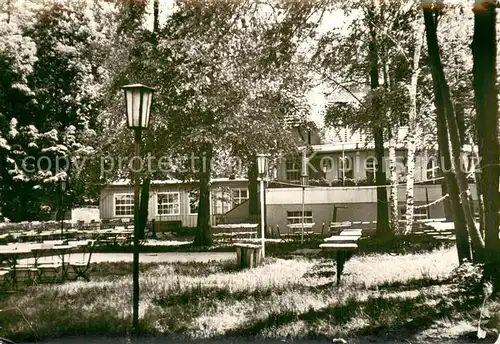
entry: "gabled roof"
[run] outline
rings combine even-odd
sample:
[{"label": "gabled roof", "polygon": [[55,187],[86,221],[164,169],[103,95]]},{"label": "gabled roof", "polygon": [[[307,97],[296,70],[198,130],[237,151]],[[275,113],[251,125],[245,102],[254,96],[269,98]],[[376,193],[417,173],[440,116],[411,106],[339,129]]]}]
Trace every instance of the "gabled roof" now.
[{"label": "gabled roof", "polygon": [[[198,181],[193,179],[187,180],[170,179],[168,180],[152,180],[150,185],[169,185],[182,184],[197,183]],[[244,182],[249,180],[246,178],[233,178],[235,179],[227,178],[214,178],[210,180],[211,183],[218,182]],[[131,184],[129,179],[123,179],[107,184],[110,186],[130,186]]]}]

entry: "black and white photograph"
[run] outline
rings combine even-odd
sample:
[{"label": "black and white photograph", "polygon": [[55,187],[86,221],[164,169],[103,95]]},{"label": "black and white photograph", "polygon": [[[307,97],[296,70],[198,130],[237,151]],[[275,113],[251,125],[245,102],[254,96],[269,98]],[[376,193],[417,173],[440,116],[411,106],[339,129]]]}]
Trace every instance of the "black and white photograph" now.
[{"label": "black and white photograph", "polygon": [[497,0],[0,0],[0,344],[161,344],[165,343],[320,344],[437,344],[500,343],[500,211],[499,56],[500,4]]}]

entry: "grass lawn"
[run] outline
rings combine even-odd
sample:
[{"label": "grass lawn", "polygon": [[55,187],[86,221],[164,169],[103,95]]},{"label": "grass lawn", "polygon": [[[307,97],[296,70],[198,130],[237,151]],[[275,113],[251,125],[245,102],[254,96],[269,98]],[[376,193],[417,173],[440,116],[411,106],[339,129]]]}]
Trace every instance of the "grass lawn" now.
[{"label": "grass lawn", "polygon": [[[142,264],[140,316],[144,330],[153,335],[176,334],[197,338],[232,336],[263,336],[272,338],[353,337],[364,335],[388,335],[401,338],[430,338],[438,342],[445,337],[473,331],[476,326],[482,299],[469,299],[461,290],[461,285],[451,278],[458,263],[454,247],[430,252],[401,255],[375,253],[353,257],[347,262],[342,286],[335,286],[335,264],[330,260],[322,258],[269,258],[265,265],[251,270],[237,271],[234,262],[155,264]],[[42,285],[28,288],[23,292],[4,295],[0,302],[0,336],[20,341],[79,334],[127,334],[131,321],[131,264],[123,263],[94,264],[90,282],[70,282],[59,285]],[[483,326],[496,327],[499,323],[498,304],[492,302],[484,316]]]}]

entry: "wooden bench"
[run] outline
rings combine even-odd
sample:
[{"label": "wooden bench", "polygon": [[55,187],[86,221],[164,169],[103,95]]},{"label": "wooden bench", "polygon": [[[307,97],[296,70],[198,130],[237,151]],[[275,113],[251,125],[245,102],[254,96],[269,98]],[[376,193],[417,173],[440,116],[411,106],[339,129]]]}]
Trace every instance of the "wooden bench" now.
[{"label": "wooden bench", "polygon": [[306,240],[310,239],[310,238],[314,232],[313,229],[315,225],[315,223],[295,223],[293,224],[289,224],[287,225],[288,231],[281,239],[290,238],[293,240],[302,240],[302,238],[306,239]]},{"label": "wooden bench", "polygon": [[333,236],[324,239],[324,243],[320,244],[319,247],[324,250],[328,251],[332,251],[336,252],[337,278],[337,286],[340,282],[341,275],[343,271],[345,263],[348,257],[348,253],[355,251],[358,247],[357,243],[361,236],[360,229],[359,234],[353,234],[358,232],[350,231],[344,231],[340,233],[340,235]]},{"label": "wooden bench", "polygon": [[239,267],[246,268],[252,268],[260,265],[262,261],[262,246],[248,243],[237,243],[233,245],[236,247],[237,259],[237,263]]},{"label": "wooden bench", "polygon": [[219,238],[226,242],[227,238],[229,242],[233,242],[233,239],[238,238],[236,239],[246,238],[250,239],[259,237],[258,232],[259,224],[255,223],[240,223],[238,224],[221,224],[213,226],[211,230],[215,238]]},{"label": "wooden bench", "polygon": [[334,233],[336,234],[343,230],[351,227],[352,226],[352,222],[348,221],[344,221],[342,222],[331,222],[330,225],[330,233]]}]

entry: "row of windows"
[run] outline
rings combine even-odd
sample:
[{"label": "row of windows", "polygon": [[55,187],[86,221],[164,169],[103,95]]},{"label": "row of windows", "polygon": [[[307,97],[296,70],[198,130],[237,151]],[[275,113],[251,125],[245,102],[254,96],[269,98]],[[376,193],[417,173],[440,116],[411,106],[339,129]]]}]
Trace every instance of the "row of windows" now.
[{"label": "row of windows", "polygon": [[[338,171],[339,179],[353,179],[354,171],[352,159],[348,157],[343,158],[339,156]],[[287,181],[298,182],[300,179],[300,164],[293,161],[286,161],[286,177]],[[428,180],[436,179],[438,177],[439,169],[439,165],[437,159],[430,159],[427,164],[426,169],[426,176]],[[375,172],[376,162],[375,158],[368,158],[365,162],[365,169],[366,179],[369,181],[374,181],[375,177]],[[474,168],[474,157],[468,157],[467,166],[463,166],[465,171],[472,172]],[[325,160],[327,169],[331,171],[331,160]]]},{"label": "row of windows", "polygon": [[[248,189],[233,189],[229,192],[215,192],[213,195],[213,204],[214,214],[224,214],[232,208],[248,199]],[[157,193],[157,215],[180,215],[180,193],[178,192]],[[114,194],[115,206],[115,216],[133,216],[134,212],[134,198],[133,194]],[[197,214],[198,210],[198,197],[196,193],[189,193],[189,208],[190,214]]]},{"label": "row of windows", "polygon": [[313,223],[313,218],[312,211],[304,211],[303,217],[302,215],[302,211],[287,211],[287,222],[288,224],[305,223]]},{"label": "row of windows", "polygon": [[[353,179],[354,174],[354,170],[353,166],[352,161],[349,157],[339,157],[338,164],[338,173],[341,179]],[[286,177],[287,181],[299,182],[300,178],[300,174],[301,172],[299,163],[292,161],[286,161]],[[376,163],[374,158],[370,158],[366,160],[365,170],[366,168],[366,176],[368,180],[373,180],[374,176],[375,168]],[[325,160],[325,166],[328,170],[332,170],[331,160]]]}]

